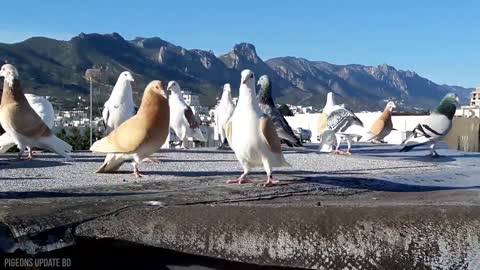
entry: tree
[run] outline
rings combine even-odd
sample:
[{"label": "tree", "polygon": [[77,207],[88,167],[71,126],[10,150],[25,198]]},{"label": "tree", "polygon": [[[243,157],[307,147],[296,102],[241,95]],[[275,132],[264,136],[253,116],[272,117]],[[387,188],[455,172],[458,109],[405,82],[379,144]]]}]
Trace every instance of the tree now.
[{"label": "tree", "polygon": [[278,108],[278,109],[283,116],[294,116],[293,112],[290,109],[286,104],[280,104]]}]

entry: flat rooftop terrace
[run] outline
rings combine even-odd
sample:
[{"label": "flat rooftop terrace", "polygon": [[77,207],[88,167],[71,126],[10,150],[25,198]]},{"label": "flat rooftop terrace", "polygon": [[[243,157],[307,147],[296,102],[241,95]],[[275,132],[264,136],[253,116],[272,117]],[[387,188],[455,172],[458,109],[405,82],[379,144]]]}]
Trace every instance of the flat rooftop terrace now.
[{"label": "flat rooftop terrace", "polygon": [[281,181],[281,185],[268,188],[261,186],[266,177],[262,169],[256,169],[251,177],[254,182],[241,185],[224,183],[241,175],[242,169],[232,152],[205,148],[186,150],[162,150],[153,156],[161,163],[142,163],[139,168],[147,177],[137,178],[131,176],[131,164],[126,164],[116,174],[95,174],[96,169],[103,163],[103,156],[85,152],[73,153],[75,162],[67,163],[54,154],[40,153],[31,161],[10,161],[16,154],[0,155],[0,250],[7,252],[20,249],[32,254],[50,251],[75,244],[76,239],[115,239],[193,254],[228,260],[289,267],[322,268],[408,268],[463,267],[468,270],[480,266],[480,153],[466,153],[445,149],[437,150],[443,157],[433,159],[425,156],[428,152],[425,147],[406,153],[399,153],[398,146],[359,144],[354,147],[352,157],[318,153],[316,145],[308,145],[304,148],[284,148],[285,157],[293,167],[276,169],[273,175]]}]

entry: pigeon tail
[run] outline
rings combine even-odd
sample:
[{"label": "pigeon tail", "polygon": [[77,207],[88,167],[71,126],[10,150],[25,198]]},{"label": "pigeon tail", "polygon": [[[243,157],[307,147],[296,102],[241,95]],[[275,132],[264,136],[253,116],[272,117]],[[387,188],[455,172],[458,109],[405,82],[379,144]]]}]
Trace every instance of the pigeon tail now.
[{"label": "pigeon tail", "polygon": [[418,146],[422,145],[420,144],[415,144],[411,145],[407,145],[400,149],[400,152],[407,152]]},{"label": "pigeon tail", "polygon": [[5,133],[0,136],[0,153],[6,153],[11,147],[15,146],[15,143],[11,137],[8,133]]},{"label": "pigeon tail", "polygon": [[204,136],[200,129],[199,128],[195,128],[193,131],[193,135],[194,139],[204,142],[206,142],[207,141]]},{"label": "pigeon tail", "polygon": [[38,147],[44,149],[49,150],[56,153],[69,160],[73,160],[69,154],[68,153],[72,151],[72,146],[67,143],[54,135],[52,135],[52,136],[40,138],[37,145]]},{"label": "pigeon tail", "polygon": [[338,141],[333,130],[327,129],[322,134],[318,136],[318,140],[320,144],[320,152],[331,152],[333,148],[332,145],[334,145],[338,144]]},{"label": "pigeon tail", "polygon": [[109,173],[117,171],[125,162],[125,161],[122,154],[107,154],[107,155],[104,162],[100,168],[95,172],[97,173]]},{"label": "pigeon tail", "polygon": [[376,137],[376,135],[369,131],[366,131],[364,135],[364,137],[363,135],[360,141],[365,142],[369,142],[375,139]]}]

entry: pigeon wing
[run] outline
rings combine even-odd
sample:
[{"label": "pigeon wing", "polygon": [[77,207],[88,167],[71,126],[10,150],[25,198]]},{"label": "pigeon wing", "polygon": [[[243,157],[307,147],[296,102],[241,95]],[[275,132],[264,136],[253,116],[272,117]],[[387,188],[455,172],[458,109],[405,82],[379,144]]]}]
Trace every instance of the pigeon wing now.
[{"label": "pigeon wing", "polygon": [[280,153],[281,151],[281,144],[280,139],[277,134],[276,131],[275,127],[272,121],[268,116],[265,116],[260,119],[260,129],[271,151],[275,153]]},{"label": "pigeon wing", "polygon": [[327,123],[327,127],[335,132],[344,132],[350,127],[354,125],[362,126],[363,128],[363,124],[362,122],[354,113],[349,110],[344,108],[340,108],[332,112],[328,118]]},{"label": "pigeon wing", "polygon": [[194,115],[192,110],[191,109],[188,105],[184,111],[184,115],[190,127],[190,128],[194,129],[199,127],[199,125]]}]

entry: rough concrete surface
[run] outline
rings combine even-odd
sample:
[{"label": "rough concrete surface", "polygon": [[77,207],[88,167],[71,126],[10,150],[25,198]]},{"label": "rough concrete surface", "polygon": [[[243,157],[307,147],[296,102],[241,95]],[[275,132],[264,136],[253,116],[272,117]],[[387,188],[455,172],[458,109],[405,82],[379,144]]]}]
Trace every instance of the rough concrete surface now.
[{"label": "rough concrete surface", "polygon": [[397,269],[480,269],[480,186],[479,167],[480,155],[443,149],[438,151],[445,156],[435,159],[424,157],[427,151],[421,149],[408,153],[399,153],[396,146],[360,144],[355,147],[353,156],[339,156],[318,153],[313,145],[306,148],[286,149],[285,154],[292,167],[275,169],[275,177],[281,180],[281,185],[270,188],[261,187],[265,174],[258,168],[252,176],[253,183],[241,185],[227,185],[224,181],[238,176],[242,171],[233,153],[210,149],[180,150],[163,150],[154,156],[161,162],[139,165],[147,177],[139,179],[129,175],[131,168],[127,163],[118,174],[94,174],[104,157],[85,152],[73,154],[76,162],[67,164],[53,154],[40,153],[34,161],[9,161],[14,155],[3,155],[0,167],[0,249],[6,252],[20,249],[30,253],[44,252],[75,244],[75,238],[79,237],[116,239],[218,258],[263,264],[324,269]]}]

